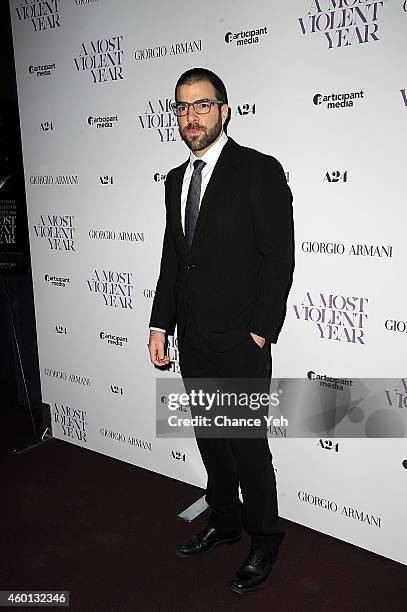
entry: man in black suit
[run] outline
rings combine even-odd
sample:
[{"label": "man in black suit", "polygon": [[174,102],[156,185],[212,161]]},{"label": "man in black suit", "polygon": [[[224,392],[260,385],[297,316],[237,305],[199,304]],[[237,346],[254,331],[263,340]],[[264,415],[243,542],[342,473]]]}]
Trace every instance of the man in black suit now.
[{"label": "man in black suit", "polygon": [[[224,127],[229,115],[226,90],[220,78],[209,70],[197,68],[183,73],[176,84],[174,109],[182,138],[190,150],[190,159],[168,173],[165,188],[166,222],[160,272],[151,314],[149,347],[151,362],[157,366],[166,366],[171,359],[165,354],[166,334],[173,334],[177,324],[180,367],[183,379],[261,379],[271,383],[271,345],[276,342],[284,320],[294,264],[292,197],[282,166],[275,158],[239,145],[225,134]],[[250,552],[235,574],[231,586],[234,591],[244,593],[260,588],[268,578],[284,533],[279,524],[275,476],[266,434],[253,438],[196,438],[208,476],[206,499],[210,509],[208,525],[177,548],[178,556],[194,558],[205,554],[221,543],[231,544],[241,539],[242,525],[252,538]],[[242,492],[243,504],[239,500],[239,484]]]}]

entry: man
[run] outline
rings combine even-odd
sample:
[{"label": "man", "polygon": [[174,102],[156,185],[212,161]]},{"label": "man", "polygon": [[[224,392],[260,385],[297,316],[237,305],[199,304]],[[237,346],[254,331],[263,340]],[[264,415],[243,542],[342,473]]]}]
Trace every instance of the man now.
[{"label": "man", "polygon": [[[176,84],[174,109],[182,138],[190,150],[190,159],[168,173],[165,188],[166,222],[160,271],[150,321],[149,349],[151,361],[155,366],[166,366],[171,359],[165,353],[166,334],[173,334],[177,323],[180,367],[183,378],[256,378],[271,381],[271,344],[276,342],[285,317],[287,296],[291,285],[294,262],[293,248],[292,196],[281,165],[275,158],[237,144],[223,131],[229,112],[226,90],[220,78],[208,69],[195,68],[183,73]],[[267,438],[196,438],[208,476],[206,499],[210,509],[208,524],[176,549],[180,557],[195,558],[207,553],[221,543],[231,544],[241,539],[242,525],[252,538],[251,550],[232,580],[231,588],[240,594],[259,589],[268,578],[284,533],[279,524],[275,477]],[[244,504],[239,501],[239,484]]]}]

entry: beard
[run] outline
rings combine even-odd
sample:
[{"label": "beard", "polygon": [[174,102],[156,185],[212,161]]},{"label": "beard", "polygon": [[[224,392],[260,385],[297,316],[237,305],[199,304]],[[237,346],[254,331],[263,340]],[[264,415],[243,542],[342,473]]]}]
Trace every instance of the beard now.
[{"label": "beard", "polygon": [[[217,140],[222,130],[221,114],[219,112],[218,122],[211,128],[207,128],[203,126],[200,126],[198,122],[192,122],[186,125],[185,128],[179,130],[182,139],[191,151],[200,151],[207,148]],[[190,136],[188,134],[188,129],[200,129],[201,134]]]}]

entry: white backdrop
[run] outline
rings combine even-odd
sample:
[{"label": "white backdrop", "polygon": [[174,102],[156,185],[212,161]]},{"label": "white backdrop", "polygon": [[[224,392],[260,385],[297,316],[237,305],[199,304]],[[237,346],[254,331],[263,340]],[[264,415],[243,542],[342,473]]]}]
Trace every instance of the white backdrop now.
[{"label": "white backdrop", "polygon": [[[398,402],[406,409],[407,387],[404,383],[406,357],[405,256],[404,153],[407,104],[405,68],[407,7],[404,1],[320,0],[271,1],[209,0],[198,10],[185,0],[171,2],[118,0],[10,0],[11,8],[23,147],[39,352],[43,399],[52,406],[53,436],[204,488],[205,474],[194,439],[165,440],[155,437],[155,378],[162,375],[150,365],[147,352],[148,323],[158,272],[164,223],[164,182],[167,171],[188,157],[168,107],[178,75],[189,67],[204,66],[218,73],[226,83],[232,114],[228,133],[240,143],[273,155],[284,165],[294,197],[296,236],[296,268],[284,327],[273,353],[273,375],[305,378],[308,372],[337,377],[390,377],[400,379]],[[407,564],[405,527],[407,459],[405,438],[393,439],[274,439],[270,441],[278,480],[281,516]],[[343,300],[352,297],[360,306],[357,325],[345,324]],[[176,338],[171,338],[173,369],[164,376],[179,377]],[[325,324],[329,313],[335,324]],[[334,302],[328,313],[329,295]]]}]

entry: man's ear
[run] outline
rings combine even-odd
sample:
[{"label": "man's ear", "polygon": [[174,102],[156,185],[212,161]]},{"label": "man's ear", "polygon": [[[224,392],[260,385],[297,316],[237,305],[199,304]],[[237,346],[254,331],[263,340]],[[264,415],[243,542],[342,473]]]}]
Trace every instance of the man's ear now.
[{"label": "man's ear", "polygon": [[[226,104],[224,104],[221,108],[221,114],[222,118],[223,130],[226,133],[231,117],[231,108]],[[225,113],[225,118],[224,116]]]},{"label": "man's ear", "polygon": [[222,124],[224,124],[227,119],[229,115],[229,107],[227,104],[223,104],[221,108]]}]

